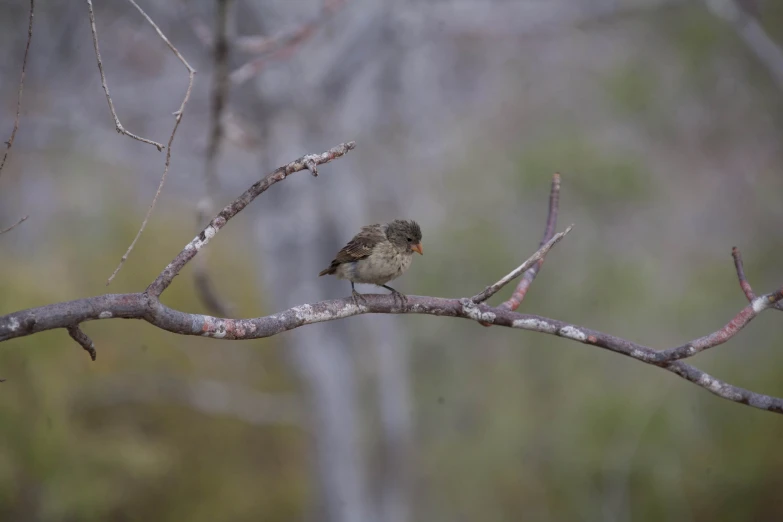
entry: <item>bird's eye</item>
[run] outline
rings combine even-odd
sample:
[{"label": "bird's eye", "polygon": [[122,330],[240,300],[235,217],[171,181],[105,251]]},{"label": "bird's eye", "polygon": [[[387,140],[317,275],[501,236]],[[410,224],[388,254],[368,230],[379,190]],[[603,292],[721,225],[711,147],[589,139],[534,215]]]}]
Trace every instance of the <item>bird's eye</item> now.
[{"label": "bird's eye", "polygon": [[410,242],[412,241],[412,238],[411,237],[407,237],[407,241]]}]

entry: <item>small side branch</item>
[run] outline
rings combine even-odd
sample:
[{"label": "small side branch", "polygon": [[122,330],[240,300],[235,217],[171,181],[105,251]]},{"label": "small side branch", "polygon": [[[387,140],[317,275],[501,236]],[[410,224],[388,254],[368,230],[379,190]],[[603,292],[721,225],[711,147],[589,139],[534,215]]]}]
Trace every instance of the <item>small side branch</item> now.
[{"label": "small side branch", "polygon": [[517,278],[521,274],[535,265],[542,261],[551,248],[571,231],[574,225],[572,224],[564,231],[557,234],[545,244],[529,258],[518,267],[491,286],[488,286],[485,290],[471,298],[472,302],[477,304],[486,301],[510,282]]},{"label": "small side branch", "polygon": [[[756,298],[755,293],[746,278],[741,254],[737,247],[732,247],[732,255],[740,286],[748,301],[752,303]],[[772,307],[778,310],[783,310],[783,304],[777,302],[772,305]]]},{"label": "small side branch", "polygon": [[757,317],[760,313],[768,308],[772,308],[783,299],[783,288],[775,292],[757,297],[722,328],[710,334],[675,348],[670,349],[655,353],[650,362],[657,364],[665,363],[690,357],[726,342],[735,336],[750,322]]},{"label": "small side branch", "polygon": [[317,177],[317,166],[326,163],[343,156],[349,151],[355,148],[355,142],[351,141],[337,146],[321,154],[314,154],[306,155],[286,165],[280,167],[257,182],[215,216],[205,228],[190,242],[183,249],[177,256],[161,273],[145,291],[152,296],[158,297],[172,282],[186,264],[225,226],[228,221],[245,208],[248,204],[274,184],[285,179],[289,175],[304,170],[309,170]]},{"label": "small side branch", "polygon": [[[544,233],[539,248],[542,247],[554,237],[559,209],[559,200],[561,181],[560,173],[554,173],[551,185],[547,218]],[[509,299],[501,304],[500,307],[513,311],[520,306],[537,275],[544,263],[545,257],[542,257],[538,262],[524,272],[520,281]],[[488,323],[480,322],[481,325],[487,327],[492,326]]]},{"label": "small side branch", "polygon": [[[154,22],[138,5],[134,0],[129,0],[130,2],[152,26],[159,36],[186,68],[188,72],[188,85],[182,102],[177,112],[174,113],[175,118],[175,122],[166,147],[167,148],[164,170],[155,195],[139,230],[114,271],[108,279],[106,285],[108,286],[115,277],[124,264],[145,229],[165,183],[166,177],[170,167],[171,151],[171,147],[177,131],[183,116],[185,107],[191,95],[196,71],[187,61],[173,45]],[[95,40],[96,44],[96,54],[98,53],[97,40]],[[91,17],[92,19],[92,9],[90,6]],[[108,99],[108,90],[106,90],[107,94]]]},{"label": "small side branch", "polygon": [[345,0],[324,0],[320,13],[311,21],[294,28],[279,33],[270,37],[249,36],[238,39],[237,48],[244,51],[262,55],[245,63],[230,74],[230,81],[235,85],[239,85],[258,75],[270,61],[286,59],[292,55],[300,45],[311,37],[322,23],[343,6]]},{"label": "small side branch", "polygon": [[24,216],[16,222],[10,226],[4,229],[0,230],[0,235],[4,234],[4,233],[8,232],[29,218],[29,216]]},{"label": "small side branch", "polygon": [[138,136],[126,130],[121,123],[118,117],[112,101],[107,83],[99,50],[95,18],[93,9],[92,0],[87,0],[90,23],[92,35],[93,44],[95,52],[103,89],[105,93],[111,114],[114,120],[116,131],[121,134],[128,136],[135,140],[155,146],[159,151],[163,151],[164,145],[149,139]]},{"label": "small side branch", "polygon": [[[24,81],[26,73],[27,62],[32,35],[34,12],[34,0],[30,0],[30,8],[28,26],[28,35],[24,52],[20,79],[18,91],[17,104],[13,128],[9,139],[5,142],[6,150],[0,163],[0,174],[1,174],[18,130],[22,100]],[[9,230],[27,218],[25,217],[18,223],[9,228]]]},{"label": "small side branch", "polygon": [[71,338],[79,344],[89,354],[92,361],[96,360],[97,353],[93,341],[80,329],[78,325],[73,325],[66,328]]},{"label": "small side branch", "polygon": [[[559,199],[561,183],[561,177],[559,173],[555,173],[553,176],[550,193],[548,213],[544,233],[540,245],[542,247],[553,238],[555,232],[559,210]],[[542,258],[530,268],[526,270],[511,297],[499,306],[513,311],[519,307],[524,299],[529,289],[543,265],[545,258]]]}]

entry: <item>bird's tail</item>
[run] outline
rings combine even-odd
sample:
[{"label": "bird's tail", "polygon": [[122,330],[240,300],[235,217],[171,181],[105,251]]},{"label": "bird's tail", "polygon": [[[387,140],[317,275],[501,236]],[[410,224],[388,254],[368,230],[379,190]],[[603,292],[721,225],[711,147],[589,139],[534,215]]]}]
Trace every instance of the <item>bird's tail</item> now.
[{"label": "bird's tail", "polygon": [[318,275],[321,276],[334,274],[336,270],[336,266],[333,265],[321,271]]}]

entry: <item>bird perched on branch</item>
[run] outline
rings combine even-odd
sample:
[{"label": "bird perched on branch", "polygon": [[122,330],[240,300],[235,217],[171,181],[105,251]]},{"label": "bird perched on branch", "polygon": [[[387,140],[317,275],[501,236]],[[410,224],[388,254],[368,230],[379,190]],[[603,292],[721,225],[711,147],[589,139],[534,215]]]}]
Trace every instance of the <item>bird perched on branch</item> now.
[{"label": "bird perched on branch", "polygon": [[333,275],[340,279],[348,279],[351,283],[354,302],[358,298],[365,300],[355,289],[354,283],[376,284],[389,290],[404,302],[405,296],[393,288],[384,284],[403,274],[411,265],[413,252],[423,255],[421,227],[414,221],[396,220],[384,225],[376,224],[362,227],[361,231],[349,241],[345,247],[340,250],[328,268],[320,272],[318,276]]}]

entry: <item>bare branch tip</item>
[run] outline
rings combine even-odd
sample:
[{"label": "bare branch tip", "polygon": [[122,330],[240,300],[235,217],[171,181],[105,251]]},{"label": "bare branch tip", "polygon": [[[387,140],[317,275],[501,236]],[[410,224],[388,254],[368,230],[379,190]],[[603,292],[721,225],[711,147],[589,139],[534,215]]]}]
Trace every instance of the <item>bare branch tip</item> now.
[{"label": "bare branch tip", "polygon": [[97,353],[93,341],[80,329],[78,325],[74,325],[66,328],[71,338],[79,344],[89,354],[92,361],[96,361]]},{"label": "bare branch tip", "polygon": [[4,229],[0,230],[0,235],[10,231],[11,230],[25,221],[29,218],[29,215],[26,215],[10,226]]}]

